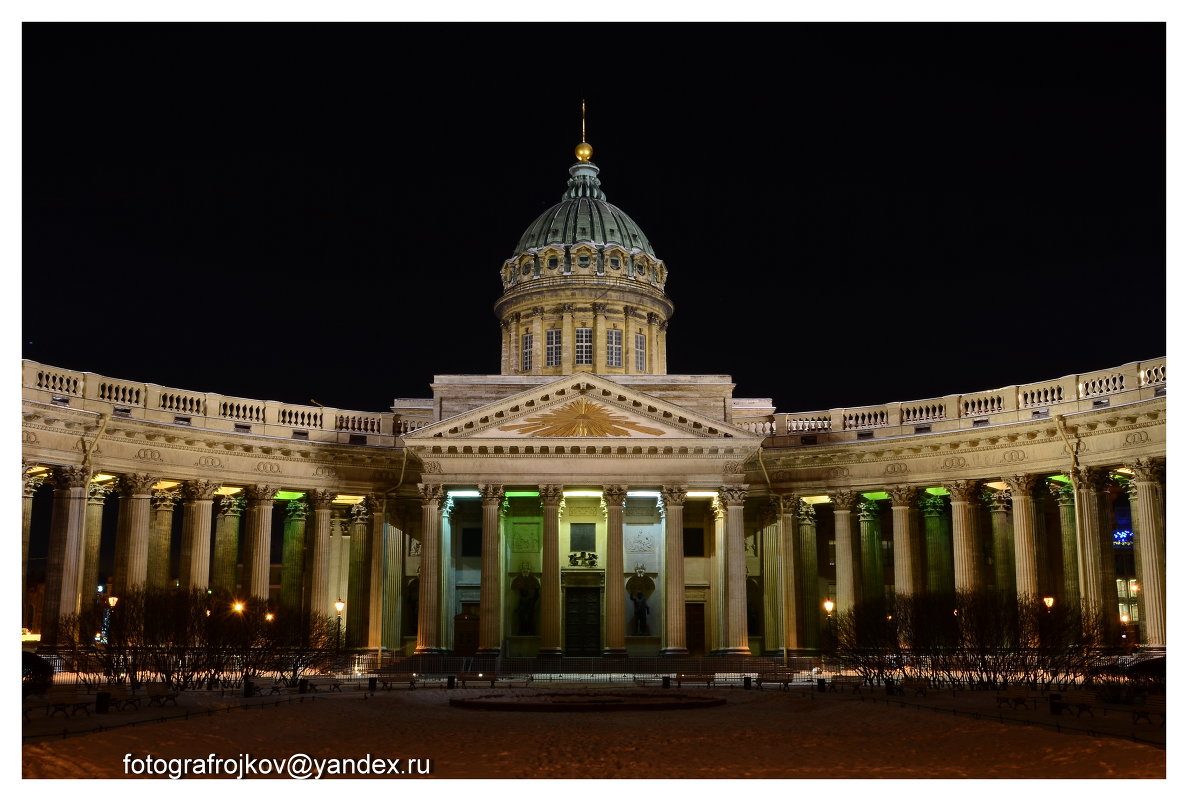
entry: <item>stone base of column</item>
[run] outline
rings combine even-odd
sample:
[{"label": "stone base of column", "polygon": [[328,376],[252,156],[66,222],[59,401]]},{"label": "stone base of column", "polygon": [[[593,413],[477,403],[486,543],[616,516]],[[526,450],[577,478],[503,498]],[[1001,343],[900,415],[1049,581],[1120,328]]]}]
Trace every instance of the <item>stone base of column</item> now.
[{"label": "stone base of column", "polygon": [[712,651],[710,655],[713,656],[750,656],[752,655],[749,647],[733,647]]},{"label": "stone base of column", "polygon": [[660,656],[665,657],[688,657],[688,652],[687,648],[665,648],[660,652]]},{"label": "stone base of column", "polygon": [[537,658],[555,658],[563,656],[564,654],[563,650],[559,648],[542,648],[538,650]]},{"label": "stone base of column", "polygon": [[625,648],[621,649],[612,649],[608,648],[603,650],[602,655],[603,658],[626,658],[627,652]]},{"label": "stone base of column", "polygon": [[474,655],[476,657],[497,657],[501,655],[501,649],[488,647],[486,648],[477,648]]}]

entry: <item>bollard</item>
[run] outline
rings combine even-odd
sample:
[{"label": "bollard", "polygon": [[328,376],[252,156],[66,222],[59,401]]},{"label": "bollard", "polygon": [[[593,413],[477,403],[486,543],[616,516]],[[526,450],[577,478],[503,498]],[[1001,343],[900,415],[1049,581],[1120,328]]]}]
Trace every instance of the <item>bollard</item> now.
[{"label": "bollard", "polygon": [[743,686],[745,690],[751,690],[752,679],[750,676],[744,676]]},{"label": "bollard", "polygon": [[671,677],[669,676],[662,676],[662,689],[669,689],[670,685]]},{"label": "bollard", "polygon": [[451,675],[447,677],[447,689],[455,689],[455,675]]},{"label": "bollard", "polygon": [[376,692],[378,679],[377,677],[370,677],[368,680],[368,684],[369,692],[374,693]]},{"label": "bollard", "polygon": [[824,693],[827,689],[826,684],[826,678],[817,678],[817,688],[818,692]]}]

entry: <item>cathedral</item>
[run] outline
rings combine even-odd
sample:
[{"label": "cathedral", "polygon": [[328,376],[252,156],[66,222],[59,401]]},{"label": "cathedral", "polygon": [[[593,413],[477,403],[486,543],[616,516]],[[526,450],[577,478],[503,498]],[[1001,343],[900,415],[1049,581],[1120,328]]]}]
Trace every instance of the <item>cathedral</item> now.
[{"label": "cathedral", "polygon": [[[812,654],[820,650],[827,619],[870,599],[988,589],[1099,611],[1113,641],[1165,648],[1164,466],[1166,446],[1165,360],[1135,362],[1036,383],[866,407],[783,413],[767,398],[735,398],[730,375],[670,375],[666,366],[669,268],[636,221],[608,200],[584,135],[560,201],[531,221],[499,271],[500,372],[496,375],[436,375],[426,398],[396,398],[388,411],[357,411],[232,397],[152,384],[152,376],[110,377],[24,361],[22,386],[23,622],[49,648],[62,639],[60,620],[135,587],[186,587],[264,600],[278,612],[340,619],[348,647],[397,654],[615,657]],[[30,532],[49,531],[44,570],[29,565]],[[101,554],[115,552],[110,572]]]}]

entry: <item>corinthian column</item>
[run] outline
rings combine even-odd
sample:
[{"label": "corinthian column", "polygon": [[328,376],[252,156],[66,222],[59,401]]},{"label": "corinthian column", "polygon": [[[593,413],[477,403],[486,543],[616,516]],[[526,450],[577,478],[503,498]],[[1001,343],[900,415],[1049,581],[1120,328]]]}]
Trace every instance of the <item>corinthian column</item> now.
[{"label": "corinthian column", "polygon": [[921,514],[924,520],[927,587],[929,593],[949,592],[953,589],[952,547],[945,516],[945,505],[942,497],[928,493],[921,493],[919,501]]},{"label": "corinthian column", "polygon": [[330,562],[329,555],[330,541],[331,505],[335,497],[334,491],[314,490],[307,495],[313,507],[314,521],[311,552],[310,587],[308,609],[310,616],[329,617],[333,615],[333,602],[330,598]]},{"label": "corinthian column", "polygon": [[239,535],[241,518],[247,501],[242,495],[236,496],[220,495],[218,502],[218,511],[215,527],[214,551],[212,557],[210,587],[214,589],[232,593],[236,590],[236,570],[239,559]]},{"label": "corinthian column", "polygon": [[1103,625],[1102,634],[1106,642],[1113,643],[1119,640],[1121,623],[1118,613],[1118,597],[1116,585],[1116,571],[1112,549],[1113,539],[1108,520],[1105,500],[1109,478],[1108,472],[1099,468],[1079,468],[1072,476],[1077,495],[1078,527],[1080,535],[1078,539],[1081,569],[1081,590],[1086,609],[1100,617]]},{"label": "corinthian column", "polygon": [[120,478],[120,490],[122,497],[115,560],[115,584],[119,592],[125,593],[134,588],[144,588],[147,579],[148,547],[151,507],[152,486],[159,481],[158,477],[141,474],[126,474]]},{"label": "corinthian column", "polygon": [[1037,475],[1018,474],[1002,478],[1010,489],[1010,497],[1012,509],[1012,521],[1014,537],[1015,575],[1016,590],[1019,598],[1033,600],[1039,599],[1039,579],[1036,549],[1037,542],[1034,493],[1037,483]]},{"label": "corinthian column", "polygon": [[559,509],[562,498],[562,487],[558,485],[539,485],[542,506],[543,524],[541,623],[540,656],[558,656],[562,655],[561,638],[561,619],[560,610],[561,600],[559,540]]},{"label": "corinthian column", "polygon": [[370,534],[369,528],[371,511],[366,503],[358,503],[351,508],[349,553],[348,592],[346,603],[345,641],[348,647],[358,647],[364,644],[369,627],[370,563],[368,558]]},{"label": "corinthian column", "polygon": [[786,658],[788,650],[804,647],[806,610],[800,607],[799,600],[804,595],[801,585],[803,570],[803,556],[799,536],[797,515],[800,499],[795,495],[778,496],[778,504],[779,568],[777,572],[781,586],[781,599],[783,634],[779,649]]},{"label": "corinthian column", "polygon": [[281,604],[289,615],[299,614],[302,608],[303,574],[305,567],[304,549],[306,520],[309,509],[308,504],[301,500],[291,500],[286,506],[286,514],[283,532],[280,599]]},{"label": "corinthian column", "polygon": [[99,582],[101,540],[104,506],[106,498],[112,491],[111,487],[91,482],[88,486],[86,517],[82,541],[83,551],[80,557],[79,590],[80,598],[93,598],[96,593]]},{"label": "corinthian column", "polygon": [[683,509],[687,494],[687,486],[663,486],[662,492],[665,509],[665,557],[663,578],[665,603],[665,642],[661,652],[661,656],[684,656],[688,654],[686,642],[685,619],[684,541],[683,528]]},{"label": "corinthian column", "polygon": [[857,505],[860,536],[862,590],[861,597],[869,602],[884,598],[884,567],[882,557],[881,536],[878,506],[876,502],[860,498]]},{"label": "corinthian column", "polygon": [[627,490],[625,486],[609,485],[602,488],[607,510],[607,552],[605,574],[606,616],[605,621],[605,645],[602,656],[617,657],[626,656],[625,641],[625,597],[623,558],[623,507]]},{"label": "corinthian column", "polygon": [[22,556],[21,579],[22,626],[29,626],[31,622],[28,618],[27,605],[28,594],[27,587],[29,542],[30,541],[33,499],[36,492],[45,481],[45,474],[32,475],[28,474],[29,465],[22,464],[23,499],[22,504]]},{"label": "corinthian column", "polygon": [[417,484],[422,498],[422,547],[420,569],[418,613],[418,641],[415,654],[434,654],[443,652],[440,641],[440,578],[439,551],[441,532],[441,502],[445,494],[441,484]]},{"label": "corinthian column", "polygon": [[1154,459],[1140,459],[1128,465],[1133,472],[1131,507],[1135,546],[1142,566],[1139,591],[1140,605],[1140,620],[1145,622],[1145,645],[1155,648],[1165,648],[1166,642],[1165,534],[1162,498],[1162,462]]},{"label": "corinthian column", "polygon": [[980,551],[977,544],[976,519],[976,509],[974,505],[979,489],[979,482],[971,480],[957,480],[944,485],[950,495],[950,502],[952,513],[952,528],[954,579],[954,589],[958,592],[972,592],[981,588],[980,573]]},{"label": "corinthian column", "polygon": [[80,466],[55,467],[52,474],[55,491],[46,572],[46,581],[42,621],[42,646],[60,645],[72,632],[61,631],[61,619],[75,615],[79,612],[78,576],[81,568],[79,561],[90,472],[88,468]]},{"label": "corinthian column", "polygon": [[839,614],[851,610],[859,600],[858,595],[860,587],[859,565],[853,528],[852,512],[858,495],[850,490],[838,490],[829,494],[834,507],[834,533],[836,557],[836,609]]},{"label": "corinthian column", "polygon": [[[184,525],[179,575],[180,585],[185,588],[205,588],[209,582],[210,568],[210,543],[212,504],[214,493],[219,487],[218,483],[196,480],[183,483],[184,511]],[[267,597],[267,587],[262,597]]]},{"label": "corinthian column", "polygon": [[277,491],[276,487],[265,485],[254,485],[246,488],[245,493],[250,510],[247,534],[247,548],[245,556],[245,585],[248,589],[251,597],[267,600],[269,595],[269,579],[273,506],[273,501]]},{"label": "corinthian column", "polygon": [[1076,492],[1072,484],[1050,483],[1048,487],[1057,504],[1061,527],[1062,573],[1063,579],[1061,601],[1072,609],[1079,609],[1081,605],[1081,576],[1077,527]]},{"label": "corinthian column", "polygon": [[747,494],[747,486],[734,485],[719,487],[719,500],[726,508],[725,533],[726,555],[725,622],[723,655],[750,655],[747,625],[746,572],[743,517],[744,505]]},{"label": "corinthian column", "polygon": [[1010,492],[1005,490],[988,493],[987,503],[990,510],[993,541],[993,548],[995,571],[995,582],[997,591],[1012,594],[1016,594],[1014,564],[1014,543],[1010,507]]},{"label": "corinthian column", "polygon": [[146,582],[150,588],[163,589],[168,586],[171,578],[170,563],[174,507],[181,493],[171,489],[161,489],[152,492]]},{"label": "corinthian column", "polygon": [[808,649],[816,649],[820,647],[820,628],[822,609],[822,601],[820,597],[820,588],[815,507],[801,499],[795,506],[796,521],[800,546],[800,559],[801,571],[798,583],[800,590],[800,604],[803,614],[803,638],[799,646]]},{"label": "corinthian column", "polygon": [[479,486],[482,508],[482,546],[480,584],[480,618],[479,642],[476,656],[497,656],[501,651],[502,618],[502,601],[500,515],[504,494],[502,485],[484,485]]},{"label": "corinthian column", "polygon": [[371,519],[370,544],[370,572],[368,606],[367,648],[378,649],[382,646],[384,614],[384,570],[386,549],[385,545],[387,524],[386,517],[386,505],[381,495],[369,494],[366,500],[372,511]]},{"label": "corinthian column", "polygon": [[908,486],[894,486],[886,490],[891,498],[893,551],[894,557],[894,582],[896,594],[906,596],[917,595],[921,590],[918,580],[920,574],[915,532],[912,523],[912,507],[917,500],[918,492],[916,488]]}]

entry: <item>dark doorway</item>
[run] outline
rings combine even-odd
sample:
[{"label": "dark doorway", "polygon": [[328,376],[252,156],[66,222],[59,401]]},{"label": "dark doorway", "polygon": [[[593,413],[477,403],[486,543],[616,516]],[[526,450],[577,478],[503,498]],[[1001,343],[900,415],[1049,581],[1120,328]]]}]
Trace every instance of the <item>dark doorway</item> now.
[{"label": "dark doorway", "polygon": [[689,656],[706,656],[705,626],[705,606],[701,603],[686,603],[685,608],[686,638],[686,645]]},{"label": "dark doorway", "polygon": [[568,587],[565,591],[565,656],[601,656],[601,588],[595,587]]},{"label": "dark doorway", "polygon": [[479,627],[478,604],[463,604],[463,612],[455,616],[454,623],[454,636],[453,655],[458,656],[472,656],[476,653],[479,637]]}]

